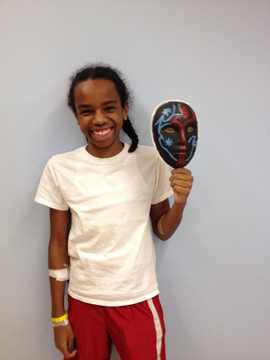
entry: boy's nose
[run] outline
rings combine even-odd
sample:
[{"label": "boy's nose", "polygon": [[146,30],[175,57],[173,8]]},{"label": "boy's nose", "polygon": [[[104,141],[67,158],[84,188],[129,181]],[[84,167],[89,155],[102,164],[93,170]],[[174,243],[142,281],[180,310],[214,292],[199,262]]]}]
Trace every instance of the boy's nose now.
[{"label": "boy's nose", "polygon": [[97,112],[95,115],[94,120],[93,119],[94,124],[98,125],[102,125],[102,124],[106,123],[106,117],[101,112]]}]

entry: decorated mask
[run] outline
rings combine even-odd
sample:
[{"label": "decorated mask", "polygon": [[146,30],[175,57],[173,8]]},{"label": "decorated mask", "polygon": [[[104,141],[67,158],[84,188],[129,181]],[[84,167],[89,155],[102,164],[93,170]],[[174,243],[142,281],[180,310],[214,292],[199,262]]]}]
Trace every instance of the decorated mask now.
[{"label": "decorated mask", "polygon": [[176,100],[171,100],[162,103],[157,106],[152,114],[151,129],[152,139],[156,149],[160,156],[167,164],[173,168],[185,167],[191,160],[195,153],[197,144],[198,134],[198,122],[194,111],[188,103]]}]

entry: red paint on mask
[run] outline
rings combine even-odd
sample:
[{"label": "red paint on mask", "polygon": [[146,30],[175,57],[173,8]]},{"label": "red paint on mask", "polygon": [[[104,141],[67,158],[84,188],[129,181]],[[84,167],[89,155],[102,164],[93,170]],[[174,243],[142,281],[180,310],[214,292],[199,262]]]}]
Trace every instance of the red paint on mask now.
[{"label": "red paint on mask", "polygon": [[179,150],[178,159],[176,166],[177,167],[183,167],[185,164],[186,159],[187,155],[187,150],[186,143],[187,143],[186,139],[185,130],[187,126],[188,125],[194,122],[194,121],[193,117],[185,119],[186,112],[185,111],[183,116],[174,116],[170,122],[171,124],[175,126],[179,129],[180,141],[180,146]]}]

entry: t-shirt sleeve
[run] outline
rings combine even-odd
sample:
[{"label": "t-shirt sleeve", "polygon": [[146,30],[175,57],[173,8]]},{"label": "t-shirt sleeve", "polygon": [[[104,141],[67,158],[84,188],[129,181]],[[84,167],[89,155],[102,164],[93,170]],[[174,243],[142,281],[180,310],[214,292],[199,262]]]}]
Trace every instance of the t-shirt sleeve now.
[{"label": "t-shirt sleeve", "polygon": [[54,209],[64,211],[69,209],[69,207],[66,203],[61,193],[58,182],[55,172],[53,162],[53,157],[48,162],[43,172],[36,194],[35,198],[35,202],[45,205]]},{"label": "t-shirt sleeve", "polygon": [[156,173],[155,186],[153,195],[152,200],[152,205],[159,203],[166,199],[173,194],[173,192],[171,188],[169,179],[171,175],[170,171],[167,165],[158,157],[157,156],[156,165]]}]

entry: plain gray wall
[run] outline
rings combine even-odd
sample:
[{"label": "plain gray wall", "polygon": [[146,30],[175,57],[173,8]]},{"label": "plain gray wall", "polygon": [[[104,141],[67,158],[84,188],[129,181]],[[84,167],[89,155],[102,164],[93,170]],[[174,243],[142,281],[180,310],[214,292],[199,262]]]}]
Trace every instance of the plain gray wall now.
[{"label": "plain gray wall", "polygon": [[270,305],[269,182],[270,144],[269,140],[270,58],[270,0],[236,0],[232,1],[204,0],[125,0],[38,0],[0,0],[1,60],[1,222],[1,318],[0,359],[47,360],[63,358],[54,347],[52,330],[50,326],[50,301],[47,270],[47,247],[49,235],[48,208],[32,202],[44,166],[52,155],[74,149],[84,143],[84,138],[65,103],[67,80],[73,71],[88,62],[103,61],[119,68],[127,77],[136,97],[132,116],[142,144],[151,145],[149,125],[152,110],[160,102],[174,97],[187,101],[195,108],[200,122],[200,138],[197,154],[189,166],[195,178],[193,190],[180,227],[171,239],[164,243],[155,239],[157,254],[157,269],[167,328],[167,360],[270,360]]}]

